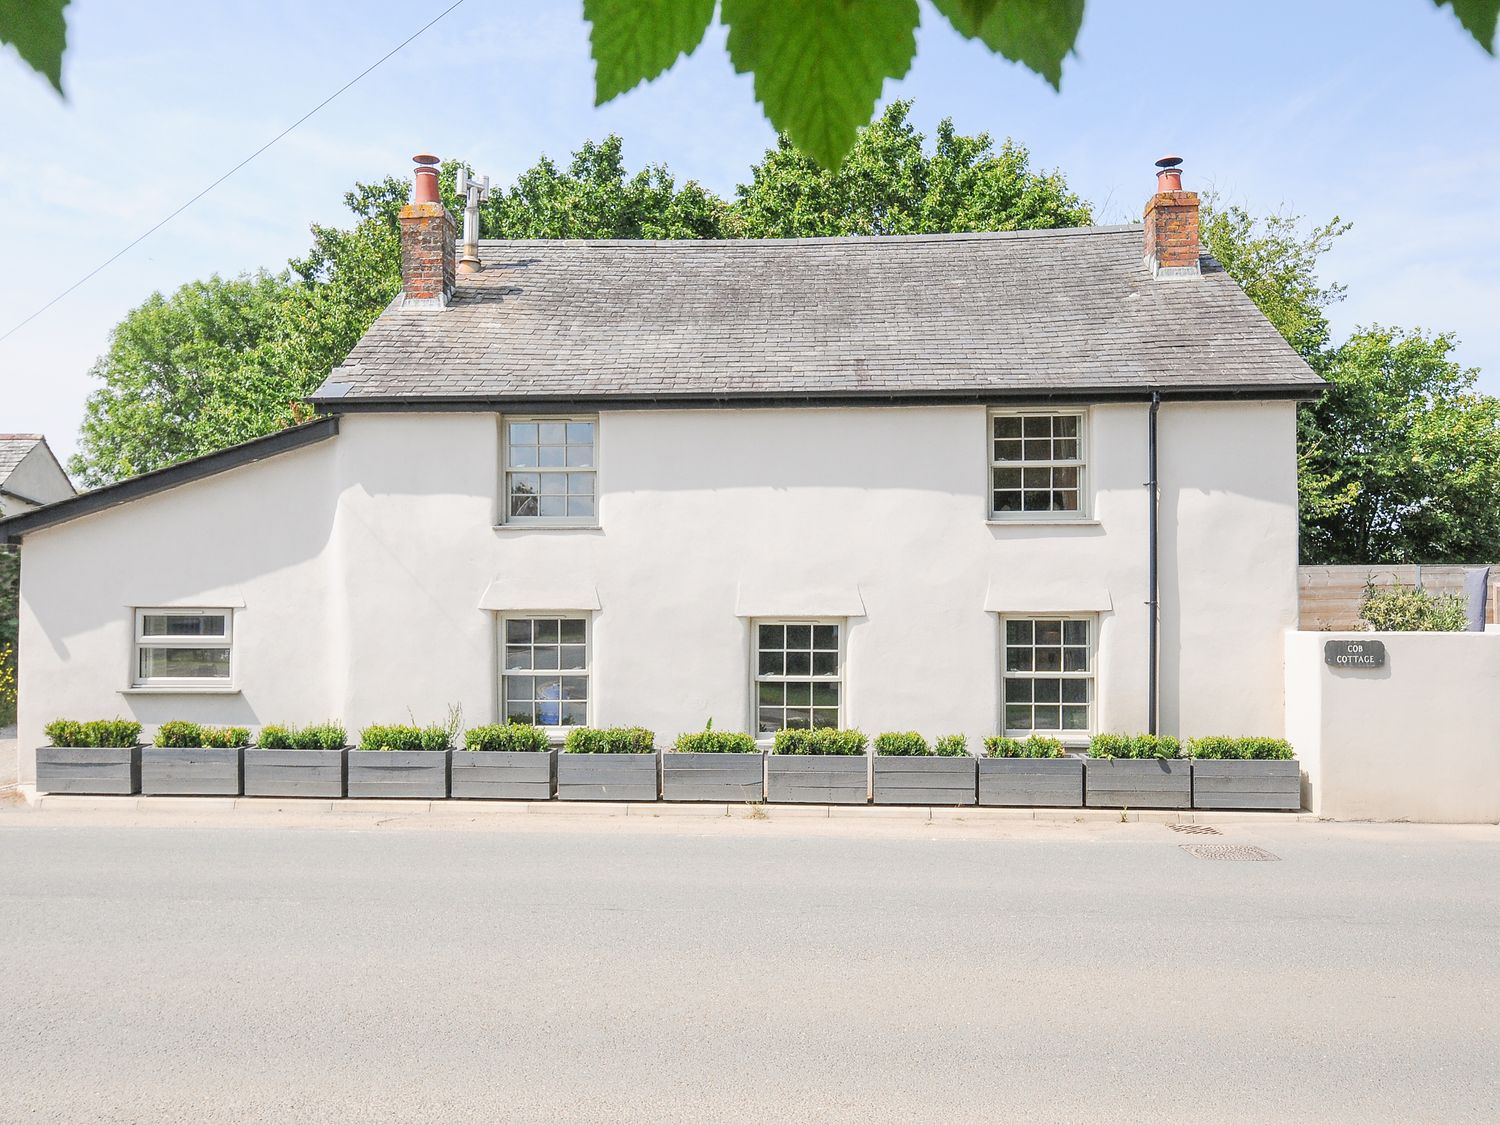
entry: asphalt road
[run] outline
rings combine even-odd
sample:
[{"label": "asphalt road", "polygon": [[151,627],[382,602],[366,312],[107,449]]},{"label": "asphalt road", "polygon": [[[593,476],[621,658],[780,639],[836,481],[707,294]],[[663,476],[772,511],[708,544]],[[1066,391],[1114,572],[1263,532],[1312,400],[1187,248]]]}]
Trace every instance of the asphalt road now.
[{"label": "asphalt road", "polygon": [[[1500,829],[1298,825],[1226,830],[1219,839],[1177,835],[1162,825],[1017,825],[964,833],[939,826],[591,821],[489,831],[63,825],[13,812],[0,827],[0,1121],[667,1121],[1203,1121],[1500,1121]],[[1256,843],[1280,862],[1213,862],[1185,853],[1182,843]]]}]

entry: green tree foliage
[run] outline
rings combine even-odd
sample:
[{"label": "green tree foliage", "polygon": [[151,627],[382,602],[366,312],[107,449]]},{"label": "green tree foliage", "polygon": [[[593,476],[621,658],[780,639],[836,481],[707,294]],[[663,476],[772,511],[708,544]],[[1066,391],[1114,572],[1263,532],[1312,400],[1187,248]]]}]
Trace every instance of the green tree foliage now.
[{"label": "green tree foliage", "polygon": [[1456,594],[1437,595],[1420,587],[1393,585],[1376,586],[1372,581],[1366,585],[1360,612],[1361,619],[1378,631],[1465,631],[1468,627],[1468,612],[1465,598]]},{"label": "green tree foliage", "polygon": [[737,203],[732,216],[733,234],[744,237],[800,237],[962,232],[1044,228],[1085,225],[1092,221],[1089,205],[1069,190],[1060,173],[1033,173],[1027,148],[1007,139],[997,153],[990,135],[961,136],[949,118],[939,124],[933,153],[924,151],[924,137],[909,120],[910,101],[895,101],[859,136],[847,158],[836,170],[828,171],[800,152],[785,134],[752,170],[751,181],[737,189]]}]

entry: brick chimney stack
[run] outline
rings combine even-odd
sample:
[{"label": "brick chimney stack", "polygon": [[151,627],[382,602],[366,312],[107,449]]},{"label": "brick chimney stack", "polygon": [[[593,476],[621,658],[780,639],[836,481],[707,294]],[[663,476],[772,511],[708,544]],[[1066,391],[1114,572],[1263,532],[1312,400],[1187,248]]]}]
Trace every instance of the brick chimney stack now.
[{"label": "brick chimney stack", "polygon": [[1144,220],[1145,262],[1155,278],[1164,279],[1197,277],[1200,272],[1199,198],[1196,193],[1182,190],[1180,157],[1166,156],[1157,161],[1157,191],[1146,204]]},{"label": "brick chimney stack", "polygon": [[403,307],[440,308],[447,305],[456,284],[455,221],[442,204],[438,188],[437,156],[422,154],[413,158],[416,165],[413,201],[401,208],[400,217],[401,267],[404,297]]}]

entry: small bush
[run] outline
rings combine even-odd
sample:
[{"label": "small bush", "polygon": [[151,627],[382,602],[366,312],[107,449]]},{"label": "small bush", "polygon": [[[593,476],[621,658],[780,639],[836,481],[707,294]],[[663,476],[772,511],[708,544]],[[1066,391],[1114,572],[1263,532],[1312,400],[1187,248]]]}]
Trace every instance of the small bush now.
[{"label": "small bush", "polygon": [[602,729],[578,728],[568,732],[563,751],[569,753],[622,754],[650,753],[654,751],[654,732],[638,727],[619,727]]},{"label": "small bush", "polygon": [[264,749],[295,749],[296,728],[275,724],[265,726],[261,729],[257,741],[257,747]]},{"label": "small bush", "polygon": [[1205,736],[1188,741],[1187,756],[1194,758],[1209,759],[1262,760],[1285,760],[1295,758],[1295,753],[1290,743],[1282,739],[1259,737],[1234,738],[1223,736]]},{"label": "small bush", "polygon": [[1422,588],[1408,588],[1397,585],[1377,586],[1372,582],[1366,584],[1360,616],[1375,631],[1465,631],[1468,627],[1468,614],[1466,600],[1458,594],[1435,595]]},{"label": "small bush", "polygon": [[875,754],[885,756],[926,756],[932,752],[925,738],[919,732],[909,731],[907,732],[889,732],[878,735],[874,741]]},{"label": "small bush", "polygon": [[423,749],[421,728],[411,725],[370,725],[361,731],[359,749],[370,751],[413,751]]},{"label": "small bush", "polygon": [[347,743],[346,732],[340,724],[327,723],[300,728],[293,726],[272,724],[262,728],[256,744],[263,749],[314,749],[327,750],[342,749]]},{"label": "small bush", "polygon": [[1065,748],[1060,740],[1045,736],[1033,735],[1024,740],[993,735],[985,740],[986,755],[995,758],[1059,758],[1065,756]]},{"label": "small bush", "polygon": [[1134,735],[1110,734],[1099,734],[1092,739],[1088,752],[1090,757],[1098,758],[1145,759],[1174,759],[1182,756],[1181,744],[1176,737],[1167,735],[1138,734]]},{"label": "small bush", "polygon": [[250,745],[250,731],[243,727],[202,727],[200,733],[201,740],[200,745],[206,748],[242,748]]},{"label": "small bush", "polygon": [[15,721],[18,696],[17,674],[14,649],[9,644],[0,646],[0,726],[7,726]]},{"label": "small bush", "polygon": [[418,733],[419,750],[432,752],[439,752],[453,749],[456,732],[444,724],[431,724],[421,728]]},{"label": "small bush", "polygon": [[480,726],[471,729],[465,733],[465,749],[471,751],[544,752],[550,749],[550,742],[544,729],[529,724],[511,723],[513,724]]},{"label": "small bush", "polygon": [[84,739],[84,724],[74,720],[58,719],[47,724],[44,729],[45,734],[51,745],[58,747],[78,748],[86,746]]},{"label": "small bush", "polygon": [[197,748],[202,746],[203,727],[196,723],[181,720],[165,722],[159,727],[154,744],[158,748]]},{"label": "small bush", "polygon": [[44,730],[50,744],[59,747],[88,748],[119,748],[136,746],[139,742],[142,728],[140,723],[121,719],[81,722],[59,719],[47,724]]},{"label": "small bush", "polygon": [[756,753],[759,749],[754,738],[748,733],[716,731],[709,729],[701,732],[686,733],[679,736],[674,745],[674,751],[686,753]]},{"label": "small bush", "polygon": [[933,746],[933,753],[938,756],[949,756],[962,757],[968,755],[968,746],[966,736],[959,734],[938,737]]},{"label": "small bush", "polygon": [[868,746],[867,736],[859,730],[839,730],[827,728],[808,730],[784,729],[775,733],[773,749],[775,754],[821,755],[853,756],[865,753]]}]

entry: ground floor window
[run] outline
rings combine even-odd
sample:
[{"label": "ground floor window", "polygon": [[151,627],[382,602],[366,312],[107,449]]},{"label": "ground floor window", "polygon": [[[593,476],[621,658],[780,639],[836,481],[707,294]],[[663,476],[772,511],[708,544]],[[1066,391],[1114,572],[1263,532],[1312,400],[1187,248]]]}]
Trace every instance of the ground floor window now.
[{"label": "ground floor window", "polygon": [[589,630],[587,619],[581,616],[506,616],[500,621],[502,656],[501,713],[505,720],[547,727],[580,727],[588,725],[590,686]]},{"label": "ground floor window", "polygon": [[1092,619],[1085,617],[1005,617],[1003,624],[1003,671],[1004,726],[1007,736],[1024,737],[1034,733],[1065,737],[1069,734],[1086,735],[1093,730],[1094,689]]},{"label": "ground floor window", "polygon": [[755,689],[757,704],[757,733],[765,735],[784,729],[837,728],[840,724],[842,692],[841,622],[831,621],[788,620],[754,622]]},{"label": "ground floor window", "polygon": [[226,609],[186,608],[154,609],[135,610],[135,639],[132,684],[137,687],[161,687],[186,689],[227,686],[231,681],[232,659],[232,610]]}]

